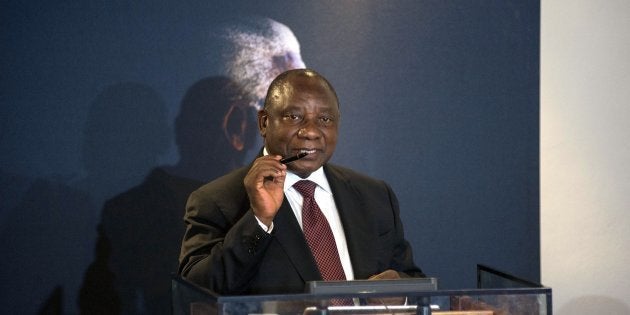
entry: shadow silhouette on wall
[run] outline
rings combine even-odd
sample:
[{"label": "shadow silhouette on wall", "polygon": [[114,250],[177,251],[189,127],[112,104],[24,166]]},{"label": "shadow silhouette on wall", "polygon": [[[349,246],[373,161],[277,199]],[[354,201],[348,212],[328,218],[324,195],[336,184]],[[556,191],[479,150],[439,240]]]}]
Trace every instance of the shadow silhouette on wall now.
[{"label": "shadow silhouette on wall", "polygon": [[88,267],[79,295],[80,311],[84,314],[171,314],[170,276],[177,271],[179,252],[185,226],[182,220],[188,195],[203,184],[249,162],[260,152],[262,141],[258,134],[256,113],[261,107],[268,86],[276,75],[287,70],[304,67],[297,38],[287,26],[268,18],[245,17],[218,28],[214,34],[221,67],[225,77],[209,77],[196,82],[187,92],[182,101],[175,125],[175,136],[180,158],[176,165],[156,167],[141,184],[107,201],[103,209],[98,231],[98,238],[94,262]]},{"label": "shadow silhouette on wall", "polygon": [[180,156],[177,165],[158,167],[152,170],[141,184],[107,201],[103,207],[94,261],[87,269],[79,295],[80,312],[84,314],[170,314],[171,307],[170,288],[170,277],[177,269],[181,240],[184,230],[183,219],[185,204],[189,194],[204,183],[235,168],[243,165],[245,153],[251,146],[257,134],[255,111],[244,102],[233,83],[222,77],[210,77],[198,81],[187,92],[181,104],[180,111],[175,123],[176,141]]},{"label": "shadow silhouette on wall", "polygon": [[[34,179],[34,181],[19,204],[11,212],[4,228],[0,233],[0,237],[3,241],[0,250],[4,256],[0,265],[3,274],[0,289],[2,294],[0,314],[21,313],[34,314],[39,306],[43,304],[57,287],[62,286],[69,289],[78,287],[80,280],[80,270],[89,260],[92,240],[85,236],[93,234],[92,213],[95,208],[90,196],[62,182],[47,178]],[[44,307],[46,311],[51,307]]]},{"label": "shadow silhouette on wall", "polygon": [[138,83],[122,83],[107,87],[97,98],[91,107],[88,116],[85,130],[84,142],[82,146],[82,161],[87,173],[74,180],[73,185],[93,196],[98,206],[106,200],[114,196],[122,191],[139,183],[158,162],[159,157],[167,151],[171,139],[167,120],[166,105],[156,91],[149,87]]},{"label": "shadow silhouette on wall", "polygon": [[137,83],[120,83],[106,87],[90,105],[86,122],[82,147],[84,172],[70,180],[62,176],[52,176],[34,179],[8,214],[0,231],[1,244],[0,251],[5,256],[0,265],[3,275],[1,283],[2,295],[0,313],[36,313],[38,309],[43,313],[53,313],[63,305],[71,313],[76,312],[76,293],[80,286],[83,270],[91,260],[95,237],[94,228],[98,221],[98,211],[106,198],[138,183],[155,164],[159,156],[168,146],[168,136],[165,104],[153,89]]}]

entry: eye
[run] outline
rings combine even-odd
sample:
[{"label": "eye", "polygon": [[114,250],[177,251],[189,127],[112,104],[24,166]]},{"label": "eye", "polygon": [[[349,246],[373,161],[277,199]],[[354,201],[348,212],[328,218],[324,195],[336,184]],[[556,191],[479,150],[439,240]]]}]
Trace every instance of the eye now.
[{"label": "eye", "polygon": [[302,116],[300,114],[294,113],[284,113],[282,117],[283,120],[290,123],[296,123],[301,121],[302,120]]},{"label": "eye", "polygon": [[324,125],[329,125],[333,124],[335,120],[334,117],[326,115],[327,116],[322,116],[319,118],[320,122]]}]

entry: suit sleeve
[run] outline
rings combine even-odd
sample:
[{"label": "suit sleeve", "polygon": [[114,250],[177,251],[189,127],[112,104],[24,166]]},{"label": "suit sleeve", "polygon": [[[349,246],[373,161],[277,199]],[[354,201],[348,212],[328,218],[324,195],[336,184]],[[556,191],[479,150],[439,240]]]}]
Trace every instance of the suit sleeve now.
[{"label": "suit sleeve", "polygon": [[267,233],[261,228],[251,210],[227,209],[218,205],[216,201],[197,190],[190,196],[186,206],[186,213],[184,218],[187,228],[183,239],[180,260],[179,274],[184,278],[196,284],[209,289],[220,294],[238,294],[247,289],[249,283],[258,270],[260,258],[271,241],[271,235]]},{"label": "suit sleeve", "polygon": [[400,215],[398,199],[389,185],[385,183],[389,197],[393,216],[394,227],[393,228],[394,237],[392,258],[390,262],[390,269],[397,270],[402,277],[425,277],[425,275],[420,268],[415,265],[411,247],[409,243],[404,236],[404,230]]}]

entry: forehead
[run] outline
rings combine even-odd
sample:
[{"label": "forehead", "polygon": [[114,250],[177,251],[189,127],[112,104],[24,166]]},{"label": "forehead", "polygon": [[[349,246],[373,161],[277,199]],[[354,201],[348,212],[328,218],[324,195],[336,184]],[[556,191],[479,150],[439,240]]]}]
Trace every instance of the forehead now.
[{"label": "forehead", "polygon": [[275,108],[279,109],[291,107],[316,106],[320,108],[333,109],[337,110],[338,106],[337,99],[334,93],[326,83],[321,79],[309,77],[291,77],[281,84],[277,85],[272,92],[272,102],[269,103]]}]

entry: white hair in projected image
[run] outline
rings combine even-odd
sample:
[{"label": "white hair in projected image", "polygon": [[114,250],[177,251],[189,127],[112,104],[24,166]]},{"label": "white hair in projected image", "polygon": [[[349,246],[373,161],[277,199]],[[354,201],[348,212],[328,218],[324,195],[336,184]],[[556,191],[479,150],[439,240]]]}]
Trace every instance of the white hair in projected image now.
[{"label": "white hair in projected image", "polygon": [[304,68],[305,64],[302,60],[300,50],[300,44],[290,28],[283,24],[268,18],[250,18],[224,27],[221,35],[229,44],[223,55],[224,61],[223,65],[225,74],[238,84],[244,96],[250,99],[251,103],[259,109],[264,98],[268,87],[272,80],[279,74],[289,69]]}]

